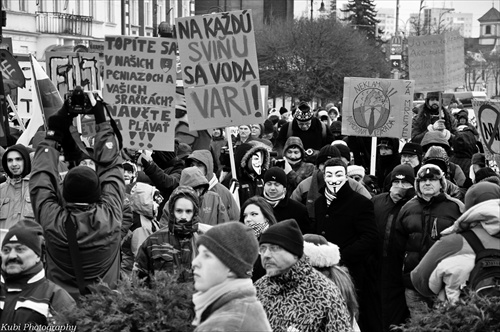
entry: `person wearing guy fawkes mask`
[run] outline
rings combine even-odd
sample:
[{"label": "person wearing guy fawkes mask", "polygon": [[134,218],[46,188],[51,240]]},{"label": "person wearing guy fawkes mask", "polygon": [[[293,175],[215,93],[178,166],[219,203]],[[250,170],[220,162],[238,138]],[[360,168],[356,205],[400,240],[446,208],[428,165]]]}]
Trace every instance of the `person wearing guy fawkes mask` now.
[{"label": "person wearing guy fawkes mask", "polygon": [[409,311],[406,304],[405,295],[405,288],[402,282],[401,273],[401,267],[396,256],[394,254],[394,243],[396,219],[400,210],[409,200],[415,196],[415,191],[414,186],[415,178],[413,169],[410,164],[404,163],[395,167],[391,173],[391,186],[389,192],[379,194],[371,199],[374,205],[375,219],[379,235],[378,245],[379,255],[377,276],[379,279],[380,290],[382,301],[382,315],[384,331],[389,331],[389,326],[393,324],[398,325],[404,323],[409,316]]},{"label": "person wearing guy fawkes mask", "polygon": [[348,268],[356,286],[360,313],[358,321],[361,331],[382,331],[381,302],[376,286],[375,267],[373,263],[377,248],[378,234],[375,222],[373,203],[366,197],[352,190],[351,186],[347,183],[347,165],[339,158],[331,158],[325,162],[323,171],[325,184],[320,190],[321,195],[315,200],[314,205],[316,220],[316,229],[315,233],[324,236],[327,240],[339,246],[341,257],[340,263]]},{"label": "person wearing guy fawkes mask", "polygon": [[142,244],[137,253],[134,264],[133,270],[140,279],[145,279],[147,284],[157,271],[164,271],[170,274],[177,276],[179,282],[193,282],[191,262],[197,254],[195,242],[200,222],[198,214],[200,205],[198,196],[193,188],[186,186],[179,186],[172,193],[167,203],[169,211],[169,218],[167,226],[150,235]]}]

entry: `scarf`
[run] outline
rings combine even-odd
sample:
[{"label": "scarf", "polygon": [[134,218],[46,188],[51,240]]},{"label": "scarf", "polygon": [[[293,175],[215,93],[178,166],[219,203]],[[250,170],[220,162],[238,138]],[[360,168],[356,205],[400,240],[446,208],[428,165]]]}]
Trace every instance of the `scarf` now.
[{"label": "scarf", "polygon": [[276,207],[279,202],[285,197],[285,192],[280,196],[276,198],[270,198],[266,191],[264,191],[264,195],[263,196],[264,198],[273,208]]},{"label": "scarf", "polygon": [[257,238],[258,239],[260,238],[261,234],[269,228],[269,223],[267,219],[266,220],[264,223],[253,222],[246,224],[249,227],[253,230],[255,235]]},{"label": "scarf", "polygon": [[219,182],[217,178],[214,174],[210,181],[209,182],[209,186],[208,190],[210,190]]},{"label": "scarf", "polygon": [[191,323],[195,326],[200,325],[202,315],[207,308],[213,303],[221,297],[226,294],[230,292],[240,290],[245,288],[254,287],[251,278],[239,278],[237,279],[227,279],[223,282],[219,284],[212,287],[204,292],[198,292],[193,295],[193,302],[195,306],[195,320]]},{"label": "scarf", "polygon": [[328,187],[325,187],[325,194],[327,206],[329,206],[331,204],[332,200],[336,198],[336,194],[330,191]]}]

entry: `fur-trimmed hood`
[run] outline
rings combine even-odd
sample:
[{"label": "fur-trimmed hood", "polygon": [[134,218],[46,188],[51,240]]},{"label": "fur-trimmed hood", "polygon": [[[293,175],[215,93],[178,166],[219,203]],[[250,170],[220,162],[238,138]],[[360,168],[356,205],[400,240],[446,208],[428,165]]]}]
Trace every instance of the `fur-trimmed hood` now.
[{"label": "fur-trimmed hood", "polygon": [[237,168],[246,170],[247,172],[250,171],[247,166],[248,160],[250,160],[251,156],[260,150],[262,152],[263,156],[262,168],[264,173],[265,170],[269,169],[270,161],[270,153],[268,147],[262,143],[257,141],[252,141],[250,142],[241,144],[235,151],[235,163]]},{"label": "fur-trimmed hood", "polygon": [[304,241],[304,255],[308,257],[310,264],[314,267],[319,268],[330,267],[338,264],[340,260],[340,254],[339,247],[331,242],[327,242],[327,244],[313,243],[314,242]]}]

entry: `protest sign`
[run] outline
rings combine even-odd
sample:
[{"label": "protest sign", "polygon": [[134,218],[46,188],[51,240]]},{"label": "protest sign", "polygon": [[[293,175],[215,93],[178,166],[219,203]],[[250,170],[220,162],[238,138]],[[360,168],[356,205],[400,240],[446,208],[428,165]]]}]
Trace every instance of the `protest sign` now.
[{"label": "protest sign", "polygon": [[500,102],[488,101],[484,101],[473,99],[473,106],[477,121],[479,131],[484,145],[489,152],[493,154],[500,154]]},{"label": "protest sign", "polygon": [[189,126],[191,130],[196,130],[255,123],[264,123],[264,112],[262,104],[252,13],[250,10],[239,11],[227,12],[200,16],[176,18],[176,27],[186,100],[189,111]]},{"label": "protest sign", "polygon": [[174,142],[175,128],[173,124],[175,115],[176,41],[170,38],[156,38],[121,36],[105,36],[105,63],[103,97],[111,106],[110,111],[116,120],[123,137],[125,147],[137,149],[145,148],[166,151],[174,151]]},{"label": "protest sign", "polygon": [[415,81],[415,89],[419,91],[443,91],[447,89],[452,89],[464,85],[465,66],[464,59],[464,39],[458,32],[454,31],[438,35],[431,35],[408,37],[409,74],[411,79]]},{"label": "protest sign", "polygon": [[371,78],[354,78],[344,78],[343,116],[342,127],[342,134],[346,135],[380,137],[391,137],[411,139],[412,110],[414,86],[414,81],[410,80],[377,79]]}]

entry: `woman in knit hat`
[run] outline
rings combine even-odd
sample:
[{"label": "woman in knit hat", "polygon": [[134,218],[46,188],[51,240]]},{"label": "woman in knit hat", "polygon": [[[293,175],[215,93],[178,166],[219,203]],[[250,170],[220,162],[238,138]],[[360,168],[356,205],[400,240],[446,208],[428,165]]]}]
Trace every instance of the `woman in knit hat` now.
[{"label": "woman in knit hat", "polygon": [[197,292],[193,296],[193,302],[195,306],[195,319],[192,324],[196,326],[195,332],[208,331],[272,331],[262,305],[256,296],[256,291],[251,279],[253,263],[257,260],[259,247],[257,239],[250,228],[238,222],[230,222],[215,226],[199,237],[197,242],[198,254],[192,262],[194,278],[194,287]]},{"label": "woman in knit hat", "polygon": [[315,234],[304,234],[304,253],[309,259],[310,264],[317,270],[323,274],[329,279],[336,284],[345,300],[350,315],[353,331],[360,331],[359,327],[356,320],[359,312],[355,286],[347,268],[339,265],[340,257],[340,252],[338,246],[326,240],[323,236]]}]

